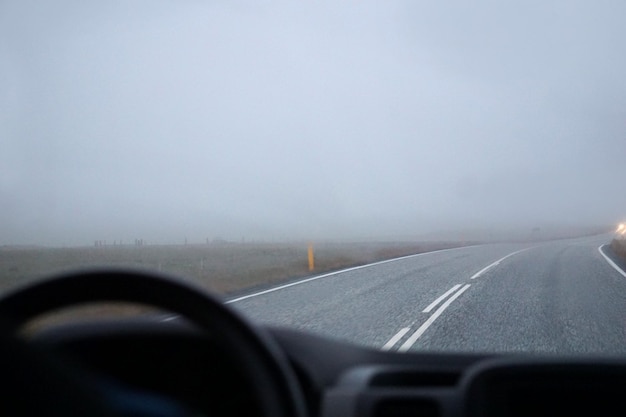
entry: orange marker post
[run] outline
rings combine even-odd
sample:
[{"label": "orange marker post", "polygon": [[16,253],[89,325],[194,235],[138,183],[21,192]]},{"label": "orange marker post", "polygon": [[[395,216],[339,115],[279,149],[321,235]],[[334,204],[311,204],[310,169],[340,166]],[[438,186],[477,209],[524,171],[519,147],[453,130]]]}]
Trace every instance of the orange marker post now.
[{"label": "orange marker post", "polygon": [[314,269],[314,254],[313,245],[311,244],[309,244],[308,249],[308,255],[309,271],[313,271]]}]

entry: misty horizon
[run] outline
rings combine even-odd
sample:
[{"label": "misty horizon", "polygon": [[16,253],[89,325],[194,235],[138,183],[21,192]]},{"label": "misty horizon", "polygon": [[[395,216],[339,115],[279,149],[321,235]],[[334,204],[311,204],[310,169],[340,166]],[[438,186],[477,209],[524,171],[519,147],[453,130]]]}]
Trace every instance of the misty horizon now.
[{"label": "misty horizon", "polygon": [[307,4],[283,2],[208,4],[197,2],[151,2],[92,4],[71,1],[58,3],[5,2],[0,5],[0,181],[0,245],[91,245],[95,240],[161,243],[203,242],[207,239],[243,240],[406,239],[479,233],[486,236],[522,235],[538,229],[547,233],[608,228],[626,219],[626,195],[621,187],[626,174],[626,57],[622,40],[626,33],[618,8],[626,13],[626,6],[547,1],[512,5],[456,2],[445,4],[402,1]]}]

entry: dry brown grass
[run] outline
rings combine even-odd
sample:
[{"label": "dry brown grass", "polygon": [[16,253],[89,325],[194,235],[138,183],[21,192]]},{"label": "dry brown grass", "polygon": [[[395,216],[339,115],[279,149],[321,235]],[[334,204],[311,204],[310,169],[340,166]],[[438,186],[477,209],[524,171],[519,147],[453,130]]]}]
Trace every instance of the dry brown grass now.
[{"label": "dry brown grass", "polygon": [[125,247],[120,246],[71,248],[0,248],[0,292],[43,278],[64,272],[97,267],[118,267],[158,271],[193,281],[216,293],[225,294],[306,276],[396,257],[462,245],[455,242],[425,242],[421,243],[319,243],[315,245],[315,271],[308,271],[307,243],[226,243],[198,245]]},{"label": "dry brown grass", "polygon": [[[161,272],[197,283],[215,293],[225,295],[236,292],[241,292],[311,275],[408,255],[441,249],[462,246],[454,242],[427,242],[423,243],[320,243],[315,245],[315,269],[312,273],[308,268],[307,243],[226,244],[126,247],[38,248],[0,248],[0,293],[56,274],[90,268],[119,267]],[[24,330],[25,335],[32,334],[48,326],[75,320],[91,320],[141,314],[154,311],[145,306],[130,305],[126,303],[98,303],[82,307],[75,307],[50,314],[32,321]]]}]

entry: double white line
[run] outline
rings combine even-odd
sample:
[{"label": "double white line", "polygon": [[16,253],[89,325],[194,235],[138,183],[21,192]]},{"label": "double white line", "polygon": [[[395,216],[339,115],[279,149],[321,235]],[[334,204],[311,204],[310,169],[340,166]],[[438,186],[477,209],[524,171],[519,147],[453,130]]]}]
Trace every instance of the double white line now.
[{"label": "double white line", "polygon": [[[423,310],[423,313],[429,313],[443,301],[446,300],[406,341],[397,349],[400,352],[407,352],[423,334],[448,307],[472,285],[468,284],[456,284],[451,288],[435,300]],[[526,248],[511,253],[499,259],[483,268],[470,277],[470,279],[475,279],[481,276],[489,270],[508,258],[532,248]],[[410,327],[405,327],[393,336],[382,348],[383,352],[390,350],[410,331]]]},{"label": "double white line", "polygon": [[[424,313],[428,313],[451,294],[454,294],[449,298],[398,348],[398,352],[404,352],[410,349],[412,346],[434,322],[449,306],[457,298],[470,287],[470,283],[465,285],[458,284],[454,286],[423,310]],[[409,332],[410,328],[403,328],[395,335],[383,346],[382,350],[390,350],[405,334]]]}]

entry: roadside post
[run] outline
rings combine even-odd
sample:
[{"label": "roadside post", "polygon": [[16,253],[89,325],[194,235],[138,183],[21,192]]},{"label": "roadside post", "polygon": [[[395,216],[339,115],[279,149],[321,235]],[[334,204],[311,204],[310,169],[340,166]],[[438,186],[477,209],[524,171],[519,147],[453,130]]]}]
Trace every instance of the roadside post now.
[{"label": "roadside post", "polygon": [[308,246],[308,257],[309,271],[313,271],[314,269],[314,251],[313,246],[314,245],[310,244]]}]

